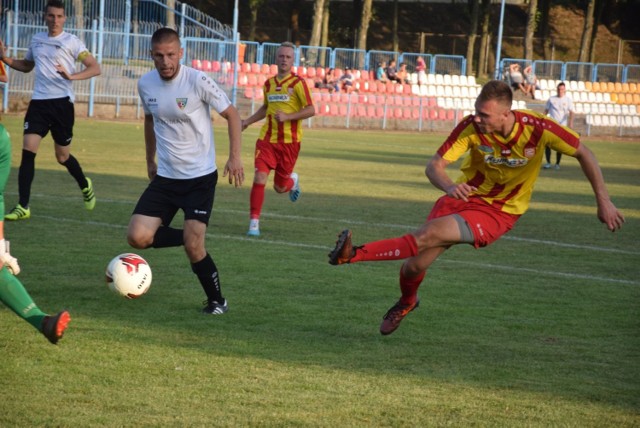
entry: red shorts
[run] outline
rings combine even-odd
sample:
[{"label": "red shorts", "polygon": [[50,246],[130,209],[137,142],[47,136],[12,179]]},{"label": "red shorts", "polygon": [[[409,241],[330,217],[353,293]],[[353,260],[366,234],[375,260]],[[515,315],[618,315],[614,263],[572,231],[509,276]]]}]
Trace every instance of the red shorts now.
[{"label": "red shorts", "polygon": [[449,215],[456,214],[460,215],[469,225],[474,235],[474,247],[477,248],[486,246],[497,240],[503,235],[513,228],[520,215],[506,213],[496,208],[485,202],[479,197],[470,198],[468,202],[445,195],[437,200],[427,219],[429,220]]},{"label": "red shorts", "polygon": [[277,176],[284,178],[288,178],[293,171],[300,149],[300,143],[272,143],[257,139],[255,150],[254,166],[256,171],[268,173],[272,170],[275,170]]}]

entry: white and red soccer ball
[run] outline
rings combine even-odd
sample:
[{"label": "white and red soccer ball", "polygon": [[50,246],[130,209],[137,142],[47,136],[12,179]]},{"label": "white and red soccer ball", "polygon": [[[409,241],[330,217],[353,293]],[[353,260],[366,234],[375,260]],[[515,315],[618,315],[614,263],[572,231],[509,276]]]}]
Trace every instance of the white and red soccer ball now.
[{"label": "white and red soccer ball", "polygon": [[107,284],[110,290],[124,297],[131,299],[137,298],[148,292],[152,279],[152,273],[149,265],[145,259],[138,255],[133,253],[125,253],[119,255],[111,260],[107,267],[105,274]]}]

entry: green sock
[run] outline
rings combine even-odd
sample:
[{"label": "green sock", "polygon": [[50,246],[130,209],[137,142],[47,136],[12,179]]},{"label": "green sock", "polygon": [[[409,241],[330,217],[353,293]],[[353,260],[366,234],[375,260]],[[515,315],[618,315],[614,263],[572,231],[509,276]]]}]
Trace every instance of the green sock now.
[{"label": "green sock", "polygon": [[46,314],[40,310],[32,299],[23,285],[15,276],[8,272],[6,268],[2,267],[0,271],[0,300],[4,303],[19,316],[28,322],[40,332],[42,321]]}]

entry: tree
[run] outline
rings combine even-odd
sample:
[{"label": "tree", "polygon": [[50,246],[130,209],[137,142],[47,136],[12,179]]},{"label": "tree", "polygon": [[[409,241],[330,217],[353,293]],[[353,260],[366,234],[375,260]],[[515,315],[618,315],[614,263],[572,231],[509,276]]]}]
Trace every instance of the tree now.
[{"label": "tree", "polygon": [[249,0],[250,16],[250,24],[248,38],[249,41],[255,41],[258,13],[260,6],[263,4],[264,0]]},{"label": "tree", "polygon": [[550,0],[540,0],[539,4],[540,16],[539,36],[543,41],[542,45],[543,51],[543,58],[546,60],[550,59],[549,45],[551,44],[550,31],[549,19],[550,13]]},{"label": "tree", "polygon": [[[75,18],[75,27],[84,29],[84,9],[83,0],[73,0],[73,6]],[[80,40],[84,40],[84,32],[81,32],[79,36]]]},{"label": "tree", "polygon": [[[322,33],[323,16],[325,9],[325,0],[314,0],[314,15],[313,22],[309,44],[311,46],[319,46],[321,41]],[[330,0],[326,0],[327,2]]]},{"label": "tree", "polygon": [[367,38],[368,30],[372,16],[372,8],[373,0],[364,0],[361,16],[360,23],[360,27],[358,33],[358,38],[356,48],[362,50],[366,50],[367,42]]},{"label": "tree", "polygon": [[489,28],[491,13],[491,0],[482,0],[481,15],[482,13],[482,23],[480,49],[478,67],[478,77],[485,77],[486,73],[488,50],[490,39],[490,33]]},{"label": "tree", "polygon": [[[309,44],[310,47],[320,46],[322,37],[322,33],[324,20],[325,4],[329,2],[329,0],[315,0],[314,5],[314,13],[313,24]],[[318,50],[316,49],[310,48],[307,53],[307,63],[313,66],[317,65],[318,54]]]},{"label": "tree", "polygon": [[479,16],[480,0],[470,0],[471,11],[469,32],[468,35],[468,41],[466,57],[467,61],[467,74],[472,76],[473,72],[473,63],[475,43],[477,36],[477,32]]},{"label": "tree", "polygon": [[529,5],[528,9],[527,22],[525,31],[524,44],[524,58],[528,60],[533,60],[533,38],[536,28],[537,6],[538,0],[529,0]]},{"label": "tree", "polygon": [[593,33],[594,16],[595,6],[595,0],[588,0],[584,23],[582,36],[578,60],[578,62],[587,62],[589,55],[589,47],[591,44],[591,40]]},{"label": "tree", "polygon": [[176,0],[166,0],[166,7],[167,5],[166,14],[166,26],[173,29],[176,29],[175,18],[175,14],[174,12],[176,4]]}]

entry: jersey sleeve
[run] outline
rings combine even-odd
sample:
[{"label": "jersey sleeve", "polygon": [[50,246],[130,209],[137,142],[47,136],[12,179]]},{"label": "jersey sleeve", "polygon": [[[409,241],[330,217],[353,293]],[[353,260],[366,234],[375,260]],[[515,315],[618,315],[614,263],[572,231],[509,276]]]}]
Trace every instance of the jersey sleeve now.
[{"label": "jersey sleeve", "polygon": [[217,84],[206,74],[204,72],[198,71],[196,74],[195,83],[196,91],[203,102],[204,102],[211,106],[216,112],[220,113],[226,110],[231,104],[231,102],[225,92],[221,90]]},{"label": "jersey sleeve", "polygon": [[473,116],[466,116],[456,127],[445,141],[440,147],[437,152],[442,158],[449,162],[454,162],[459,159],[462,155],[468,151],[472,144],[473,126]]},{"label": "jersey sleeve", "polygon": [[570,156],[574,155],[580,145],[579,134],[568,127],[558,124],[556,121],[549,118],[544,119],[545,128],[544,135],[547,140],[547,145],[554,150]]},{"label": "jersey sleeve", "polygon": [[301,108],[303,108],[313,104],[312,97],[307,84],[304,79],[300,79],[300,81],[295,86],[295,92],[300,101]]},{"label": "jersey sleeve", "polygon": [[144,95],[144,91],[143,78],[139,79],[137,84],[139,97],[140,97],[142,107],[145,114],[146,115],[150,115],[151,113],[146,101],[146,97]]}]

